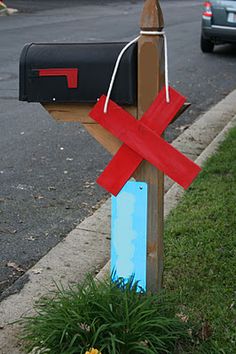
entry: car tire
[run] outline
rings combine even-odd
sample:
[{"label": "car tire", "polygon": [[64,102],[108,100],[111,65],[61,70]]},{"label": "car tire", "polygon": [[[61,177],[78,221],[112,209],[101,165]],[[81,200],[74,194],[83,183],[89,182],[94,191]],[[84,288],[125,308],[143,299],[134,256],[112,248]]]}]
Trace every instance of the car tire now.
[{"label": "car tire", "polygon": [[203,53],[212,53],[214,48],[214,43],[207,39],[202,36],[201,37],[201,49]]}]

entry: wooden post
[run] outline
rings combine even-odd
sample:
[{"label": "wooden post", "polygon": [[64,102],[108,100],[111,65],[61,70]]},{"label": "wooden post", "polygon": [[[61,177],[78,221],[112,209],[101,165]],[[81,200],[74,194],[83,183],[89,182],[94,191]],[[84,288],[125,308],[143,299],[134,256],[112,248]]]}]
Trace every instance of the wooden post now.
[{"label": "wooden post", "polygon": [[[134,175],[137,181],[145,181],[148,185],[148,203],[147,236],[147,265],[146,276],[147,282],[146,287],[148,291],[155,293],[160,290],[162,286],[163,270],[163,248],[164,202],[164,174],[146,161],[143,161],[137,170]],[[126,107],[134,116],[140,119],[144,113],[150,106],[163,86],[165,81],[164,68],[164,40],[162,35],[145,33],[147,34],[142,34],[138,42],[138,103],[137,107]],[[87,116],[91,109],[91,105],[71,104],[53,104],[44,104],[44,106],[51,115],[59,121],[77,121],[82,123],[92,136],[98,140],[105,148],[113,154],[117,152],[122,143],[110,133]],[[163,16],[158,0],[146,0],[141,17],[141,30],[151,32],[162,31],[164,26]]]},{"label": "wooden post", "polygon": [[[48,112],[53,118],[59,122],[77,122],[81,123],[90,134],[92,136],[109,152],[114,156],[122,144],[119,140],[89,117],[89,112],[93,109],[94,104],[83,105],[76,103],[59,103],[45,103],[41,105],[48,111]],[[125,106],[124,109],[137,118],[137,106]]]},{"label": "wooden post", "polygon": [[[147,291],[154,293],[160,290],[162,286],[163,270],[163,236],[164,214],[164,176],[162,172],[158,170],[146,161],[144,161],[136,172],[135,176],[137,181],[144,181],[148,183],[148,212],[147,241]],[[138,44],[138,118],[140,119],[143,114],[149,107],[164,84],[164,41],[162,35],[145,34],[140,37]],[[146,31],[162,31],[164,24],[162,12],[158,0],[146,0],[141,17],[141,30]]]}]

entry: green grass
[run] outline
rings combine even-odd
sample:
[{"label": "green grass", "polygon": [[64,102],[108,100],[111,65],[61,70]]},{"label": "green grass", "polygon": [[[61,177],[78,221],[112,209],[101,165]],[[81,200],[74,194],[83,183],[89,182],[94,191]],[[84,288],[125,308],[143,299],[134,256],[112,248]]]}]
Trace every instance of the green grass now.
[{"label": "green grass", "polygon": [[175,310],[169,298],[161,295],[157,296],[137,292],[137,284],[132,284],[132,280],[126,284],[121,280],[115,284],[108,280],[101,282],[95,282],[90,276],[84,283],[76,288],[68,290],[59,289],[52,299],[44,297],[36,306],[37,316],[32,318],[24,319],[24,330],[23,335],[26,342],[26,348],[29,353],[34,347],[49,349],[51,354],[69,354],[76,353],[83,354],[91,348],[96,348],[104,354],[131,354],[140,353],[144,354],[167,353],[173,354],[178,346],[183,342],[189,342],[190,338],[187,325],[175,316]]},{"label": "green grass", "polygon": [[233,129],[216,154],[207,163],[199,177],[185,195],[182,201],[169,217],[166,224],[165,237],[165,288],[175,294],[180,305],[180,312],[198,326],[198,335],[194,342],[200,341],[195,350],[191,349],[188,353],[220,353],[231,354],[236,353],[236,229],[236,129]]}]

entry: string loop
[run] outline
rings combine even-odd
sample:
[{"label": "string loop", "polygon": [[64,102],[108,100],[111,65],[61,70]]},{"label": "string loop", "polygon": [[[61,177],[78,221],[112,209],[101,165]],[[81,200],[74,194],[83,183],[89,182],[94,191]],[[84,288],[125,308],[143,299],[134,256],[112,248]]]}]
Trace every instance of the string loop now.
[{"label": "string loop", "polygon": [[129,47],[133,44],[138,41],[142,34],[143,35],[162,35],[164,39],[164,43],[165,63],[165,80],[166,96],[166,100],[168,103],[170,102],[169,89],[168,67],[167,38],[164,31],[147,31],[141,30],[139,36],[129,42],[121,51],[116,61],[116,62],[111,79],[106,98],[104,106],[104,113],[107,113],[108,105],[110,97],[114,83],[119,66],[121,60],[123,55]]}]

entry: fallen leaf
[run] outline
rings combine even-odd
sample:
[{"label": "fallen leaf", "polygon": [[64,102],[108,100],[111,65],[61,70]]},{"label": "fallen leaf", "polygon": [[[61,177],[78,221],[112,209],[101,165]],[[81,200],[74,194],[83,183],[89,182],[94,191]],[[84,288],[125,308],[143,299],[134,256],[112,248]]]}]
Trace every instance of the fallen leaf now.
[{"label": "fallen leaf", "polygon": [[34,195],[34,199],[36,200],[40,200],[45,198],[41,195]]},{"label": "fallen leaf", "polygon": [[201,333],[200,331],[200,336],[202,340],[207,340],[212,334],[212,327],[211,329],[210,325],[208,321],[206,321],[202,324]]},{"label": "fallen leaf", "polygon": [[187,321],[188,323],[189,317],[188,316],[182,313],[177,313],[176,315],[181,321],[186,323]]},{"label": "fallen leaf", "polygon": [[179,126],[181,127],[176,127],[177,130],[181,130],[179,131],[182,132],[189,128],[190,126],[188,123],[187,125]]},{"label": "fallen leaf", "polygon": [[8,261],[7,266],[16,270],[19,272],[24,272],[24,270],[14,262],[9,262]]},{"label": "fallen leaf", "polygon": [[27,240],[32,241],[36,240],[35,239],[33,236],[29,236],[27,239]]},{"label": "fallen leaf", "polygon": [[0,233],[4,233],[15,234],[17,233],[17,230],[13,229],[14,230],[6,229],[0,229]]},{"label": "fallen leaf", "polygon": [[56,187],[52,186],[49,186],[48,189],[49,191],[56,190]]},{"label": "fallen leaf", "polygon": [[41,268],[37,268],[39,269],[32,269],[32,273],[37,274],[41,274],[43,269]]}]

